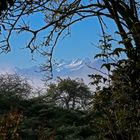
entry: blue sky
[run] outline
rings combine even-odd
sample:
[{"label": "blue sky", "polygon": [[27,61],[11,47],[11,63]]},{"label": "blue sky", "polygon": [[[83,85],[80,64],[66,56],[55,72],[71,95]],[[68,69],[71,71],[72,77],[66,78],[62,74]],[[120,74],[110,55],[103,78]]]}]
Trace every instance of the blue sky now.
[{"label": "blue sky", "polygon": [[[59,40],[56,46],[53,57],[58,60],[61,59],[67,59],[84,58],[86,57],[93,58],[96,53],[99,52],[99,49],[98,49],[94,46],[91,44],[98,44],[99,37],[101,34],[100,28],[99,25],[97,18],[90,18],[75,24],[71,27],[71,36],[69,36],[62,40],[62,39]],[[26,39],[31,35],[22,34],[24,35],[14,35],[14,36],[11,40],[12,51],[7,54],[0,54],[0,64],[3,65],[11,65],[16,66],[21,68],[28,67],[35,65],[37,65],[43,63],[45,59],[41,56],[39,54],[35,55],[34,56],[34,60],[32,60],[32,55],[28,49],[25,49],[23,44],[27,43],[26,42]],[[110,31],[107,32],[109,32],[115,28],[111,22],[108,22]]]}]

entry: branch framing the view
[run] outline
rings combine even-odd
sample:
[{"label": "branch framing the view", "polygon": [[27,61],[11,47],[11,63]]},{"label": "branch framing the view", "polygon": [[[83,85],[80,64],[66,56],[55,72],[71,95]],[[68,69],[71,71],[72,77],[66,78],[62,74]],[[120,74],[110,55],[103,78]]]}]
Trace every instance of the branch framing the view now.
[{"label": "branch framing the view", "polygon": [[[10,51],[12,47],[10,41],[13,36],[14,32],[21,34],[25,32],[26,34],[30,34],[30,38],[28,38],[28,42],[25,47],[29,49],[33,53],[36,51],[48,59],[48,63],[47,63],[41,67],[45,70],[43,71],[50,70],[52,73],[52,65],[53,51],[58,41],[61,36],[66,36],[70,34],[70,27],[75,23],[87,18],[91,17],[95,17],[99,18],[104,17],[112,19],[116,25],[118,29],[118,33],[122,39],[122,43],[127,52],[127,56],[130,58],[134,57],[132,54],[132,50],[136,48],[140,48],[140,44],[139,43],[140,37],[136,32],[140,31],[139,13],[138,8],[140,3],[132,0],[126,2],[123,0],[96,0],[98,1],[90,0],[87,1],[83,0],[42,0],[38,1],[38,0],[33,1],[29,0],[16,0],[13,6],[9,7],[7,10],[3,11],[0,17],[0,23],[1,35],[0,46],[1,52],[6,52],[6,53]],[[38,24],[38,21],[35,22],[35,17],[41,19],[40,24]],[[99,23],[100,25],[103,32],[103,27],[101,19]],[[40,34],[44,35],[40,37]]]}]

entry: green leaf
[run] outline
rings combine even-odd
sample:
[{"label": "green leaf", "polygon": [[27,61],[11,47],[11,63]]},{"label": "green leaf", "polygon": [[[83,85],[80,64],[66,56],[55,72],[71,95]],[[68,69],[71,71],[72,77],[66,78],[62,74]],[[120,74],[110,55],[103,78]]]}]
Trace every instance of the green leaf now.
[{"label": "green leaf", "polygon": [[108,64],[104,64],[100,67],[102,68],[105,67],[109,72],[111,68],[111,64],[109,62]]},{"label": "green leaf", "polygon": [[121,52],[125,52],[126,50],[122,48],[116,48],[111,54],[113,55],[117,55],[119,57]]},{"label": "green leaf", "polygon": [[98,54],[96,55],[95,55],[94,59],[104,57],[108,58],[108,55],[106,54]]}]

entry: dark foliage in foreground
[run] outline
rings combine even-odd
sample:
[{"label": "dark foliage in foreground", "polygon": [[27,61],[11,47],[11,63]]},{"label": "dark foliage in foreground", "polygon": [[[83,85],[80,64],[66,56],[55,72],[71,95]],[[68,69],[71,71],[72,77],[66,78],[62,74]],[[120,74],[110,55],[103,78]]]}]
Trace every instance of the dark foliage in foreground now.
[{"label": "dark foliage in foreground", "polygon": [[[62,106],[60,102],[58,102],[58,98],[51,98],[55,96],[60,97],[60,94],[57,95],[53,93],[57,93],[60,88],[64,90],[58,93],[67,93],[67,100],[71,96],[77,101],[81,101],[83,106],[82,102],[85,93],[88,103],[90,101],[91,95],[88,88],[82,83],[75,80],[68,78],[60,81],[58,85],[54,84],[56,88],[52,88],[52,84],[50,85],[48,90],[38,97],[26,98],[21,94],[26,92],[29,96],[32,92],[31,90],[27,90],[29,85],[26,87],[26,91],[23,87],[24,81],[22,80],[20,85],[18,86],[20,91],[21,92],[17,93],[17,86],[7,91],[6,87],[0,94],[1,95],[0,102],[1,109],[0,110],[0,139],[21,139],[25,140],[26,139],[33,140],[38,139],[42,140],[51,139],[61,139],[65,140],[70,139],[85,139],[89,137],[89,134],[92,134],[90,127],[86,121],[85,117],[88,110],[81,108],[83,107],[73,108],[69,108]],[[15,83],[18,85],[18,80],[14,80],[16,75],[2,75],[6,82],[0,82],[4,84],[4,87],[8,86],[9,87]],[[67,86],[73,86],[76,92],[75,92],[74,97],[70,89],[67,88]],[[9,83],[9,79],[6,77],[11,77],[14,79]],[[77,89],[75,85],[79,85]],[[79,96],[80,92],[83,96]],[[63,96],[63,100],[66,97]],[[57,104],[53,103],[57,101]],[[69,101],[70,106],[71,101]],[[81,103],[79,102],[78,106]],[[20,79],[20,77],[17,78]],[[86,103],[84,106],[85,107]]]},{"label": "dark foliage in foreground", "polygon": [[[98,140],[132,140],[130,139],[139,140],[140,138],[139,134],[140,132],[139,125],[140,127],[140,94],[139,96],[140,88],[140,79],[138,75],[134,79],[134,75],[131,74],[137,74],[139,70],[139,67],[136,67],[136,62],[129,60],[125,60],[122,64],[115,68],[110,76],[109,80],[112,80],[107,87],[101,88],[97,88],[96,92],[91,96],[91,95],[88,89],[84,84],[79,81],[68,79],[64,79],[59,80],[58,84],[50,84],[45,92],[43,91],[40,96],[36,97],[28,98],[24,95],[30,95],[32,92],[30,87],[27,82],[22,79],[16,75],[7,75],[9,76],[2,75],[1,78],[5,79],[3,85],[1,81],[1,83],[0,96],[0,107],[1,105],[0,114],[0,138],[4,140],[7,139],[19,140],[17,139],[38,140]],[[82,103],[76,107],[70,106],[74,104],[71,99],[71,96],[75,99],[74,102]],[[9,88],[2,88],[5,87],[11,87],[12,83],[17,83],[12,90],[6,90]],[[69,108],[66,104],[67,102],[62,103],[62,101],[67,101],[69,98]],[[9,79],[6,77],[12,77],[11,81],[9,86]],[[86,99],[87,103],[83,102],[78,102]],[[17,79],[21,79],[20,84]],[[17,89],[21,90],[18,94]],[[104,80],[104,82],[108,82],[108,80]],[[27,86],[24,88],[25,82]],[[98,78],[99,82],[102,80]],[[97,84],[97,78],[96,80],[96,86]],[[78,85],[78,88],[74,85]],[[95,80],[92,76],[93,80]],[[69,85],[71,88],[70,90]]]},{"label": "dark foliage in foreground", "polygon": [[[97,88],[92,98],[92,103],[90,100],[89,92],[86,87],[69,79],[60,81],[61,85],[49,85],[51,89],[47,90],[47,96],[42,94],[42,96],[38,97],[28,98],[24,95],[28,95],[31,92],[29,86],[25,87],[25,82],[20,81],[20,79],[15,78],[9,82],[10,78],[3,79],[1,76],[0,95],[0,107],[0,139],[4,140],[9,139],[50,140],[140,140],[140,18],[139,14],[140,8],[140,4],[139,0],[99,0],[95,1],[91,0],[84,2],[81,0],[64,1],[56,0],[27,1],[25,0],[21,1],[15,0],[16,4],[1,16],[1,29],[2,39],[0,43],[1,52],[9,52],[11,49],[10,42],[13,31],[20,33],[25,32],[31,33],[32,35],[26,47],[30,49],[31,53],[37,51],[48,59],[48,64],[44,64],[41,68],[45,71],[52,71],[52,61],[53,51],[58,40],[63,32],[67,30],[66,35],[70,34],[69,33],[70,26],[76,22],[89,17],[97,17],[101,28],[103,39],[100,40],[102,53],[95,56],[98,57],[102,57],[108,61],[101,67],[106,67],[108,71],[108,77],[103,77],[100,75],[92,75],[90,76]],[[119,43],[119,47],[112,46],[112,42],[117,40],[112,39],[110,35],[106,34],[106,19],[104,22],[104,17],[113,21],[117,28],[116,34],[122,39],[116,42]],[[27,19],[25,15],[31,16],[37,13],[41,14],[43,18],[43,25],[35,29],[31,28],[26,19]],[[37,38],[39,33],[49,31],[41,42]],[[0,4],[1,10],[7,10],[7,5],[6,1],[1,1]],[[108,63],[110,58],[114,63]],[[119,54],[124,54],[122,59]],[[104,88],[101,84],[105,84]],[[115,61],[117,56],[118,60]]]}]

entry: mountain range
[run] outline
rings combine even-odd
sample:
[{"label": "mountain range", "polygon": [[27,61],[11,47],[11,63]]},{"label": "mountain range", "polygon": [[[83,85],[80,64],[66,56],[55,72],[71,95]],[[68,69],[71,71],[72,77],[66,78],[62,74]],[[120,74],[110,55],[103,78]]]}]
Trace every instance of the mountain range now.
[{"label": "mountain range", "polygon": [[[64,60],[61,60],[57,61],[53,67],[53,80],[56,80],[58,76],[59,77],[64,78],[68,77],[73,78],[82,78],[87,85],[90,81],[90,79],[88,75],[92,74],[96,74],[101,73],[98,71],[105,71],[105,69],[101,68],[102,63],[103,65],[103,61],[101,60],[92,60],[88,58],[85,58],[83,59]],[[41,71],[39,66],[34,66],[27,68],[23,68],[13,67],[12,70],[8,67],[4,69],[0,69],[1,74],[2,73],[5,72],[10,73],[8,72],[13,72],[28,78],[33,86],[41,86],[43,85],[43,81],[42,81],[44,73],[42,72]]]}]

